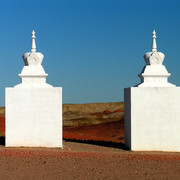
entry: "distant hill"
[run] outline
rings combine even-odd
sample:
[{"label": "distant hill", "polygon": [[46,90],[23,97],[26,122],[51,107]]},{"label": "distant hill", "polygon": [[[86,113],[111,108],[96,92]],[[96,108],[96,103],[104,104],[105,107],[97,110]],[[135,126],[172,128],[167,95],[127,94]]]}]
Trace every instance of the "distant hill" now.
[{"label": "distant hill", "polygon": [[63,107],[63,126],[75,126],[77,127],[82,126],[86,126],[100,124],[110,122],[114,122],[119,121],[124,119],[124,103],[122,102],[114,102],[116,103],[111,102],[109,103],[98,103],[78,104],[64,104]]},{"label": "distant hill", "polygon": [[63,113],[67,112],[68,111],[78,112],[87,113],[91,113],[102,112],[106,110],[112,111],[119,110],[117,109],[125,111],[124,110],[124,102],[110,102],[108,103],[95,103],[79,104],[63,104]]}]

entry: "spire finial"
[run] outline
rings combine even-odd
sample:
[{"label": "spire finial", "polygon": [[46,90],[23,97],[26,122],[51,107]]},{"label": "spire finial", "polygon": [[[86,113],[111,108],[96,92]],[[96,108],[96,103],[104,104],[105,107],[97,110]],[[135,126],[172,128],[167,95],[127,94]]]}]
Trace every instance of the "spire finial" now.
[{"label": "spire finial", "polygon": [[32,34],[32,41],[31,48],[31,52],[36,52],[36,48],[35,37],[36,39],[35,35],[35,31],[33,29]]},{"label": "spire finial", "polygon": [[156,33],[154,29],[153,33],[153,37],[152,35],[153,40],[152,45],[152,52],[157,52],[156,38]]}]

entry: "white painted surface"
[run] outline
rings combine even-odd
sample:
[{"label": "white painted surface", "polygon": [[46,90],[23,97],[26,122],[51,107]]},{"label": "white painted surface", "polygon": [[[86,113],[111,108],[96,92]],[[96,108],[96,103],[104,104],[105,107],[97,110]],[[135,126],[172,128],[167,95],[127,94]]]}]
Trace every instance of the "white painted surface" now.
[{"label": "white painted surface", "polygon": [[45,72],[41,64],[44,57],[40,52],[36,52],[35,33],[33,29],[32,36],[31,52],[25,53],[23,56],[23,58],[25,65],[20,75],[21,83],[17,85],[13,88],[6,88],[6,92],[5,96],[6,102],[6,146],[16,146],[39,147],[62,147],[62,88],[60,87],[56,88],[46,83],[46,77],[49,76]]},{"label": "white painted surface", "polygon": [[143,69],[141,73],[139,76],[141,79],[141,83],[138,85],[136,86],[141,87],[175,87],[175,85],[168,82],[168,78],[171,74],[167,71],[166,67],[162,64],[164,60],[165,56],[162,52],[157,52],[156,37],[156,33],[154,29],[152,39],[153,37],[152,46],[152,51],[150,52],[145,53],[144,58],[146,65]]},{"label": "white painted surface", "polygon": [[125,143],[131,150],[140,151],[148,150],[161,151],[174,151],[180,152],[180,87],[151,87],[146,88],[132,87],[130,88],[126,88],[125,91]]},{"label": "white painted surface", "polygon": [[44,56],[42,53],[38,52],[36,52],[35,33],[33,29],[31,38],[32,38],[31,48],[31,52],[24,53],[23,56],[24,63],[25,65],[22,70],[21,74],[19,74],[19,76],[21,79],[21,83],[15,86],[17,88],[29,88],[35,87],[35,88],[39,87],[40,88],[44,87],[47,88],[52,87],[52,86],[46,83],[46,79],[48,75],[49,74],[46,74],[42,65],[41,64],[43,60]]},{"label": "white painted surface", "polygon": [[161,52],[157,52],[156,37],[156,33],[154,30],[153,33],[152,52],[148,52],[144,55],[144,59],[147,65],[144,67],[142,72],[139,76],[141,79],[141,83],[135,87],[126,88],[124,92],[125,114],[125,142],[126,146],[133,150],[141,151],[145,150],[170,151],[176,151],[180,152],[180,88],[168,82],[168,78],[171,74],[167,71],[166,67],[162,64],[164,60],[165,55]]},{"label": "white painted surface", "polygon": [[62,147],[62,88],[6,88],[6,146],[17,146],[38,147]]}]

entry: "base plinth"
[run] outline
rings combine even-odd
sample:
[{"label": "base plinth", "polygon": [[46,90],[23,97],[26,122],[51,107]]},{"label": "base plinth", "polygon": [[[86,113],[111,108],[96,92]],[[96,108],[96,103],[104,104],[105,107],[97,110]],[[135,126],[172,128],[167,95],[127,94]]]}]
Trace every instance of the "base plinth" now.
[{"label": "base plinth", "polygon": [[171,151],[180,152],[180,87],[150,87],[146,88],[132,87],[125,89],[125,100],[124,98],[125,104],[125,143],[128,148],[132,150],[139,151],[147,151],[151,150],[156,151]]},{"label": "base plinth", "polygon": [[9,146],[13,147],[17,146],[36,147],[62,147],[62,88],[60,87],[58,88],[6,88],[6,146]]}]

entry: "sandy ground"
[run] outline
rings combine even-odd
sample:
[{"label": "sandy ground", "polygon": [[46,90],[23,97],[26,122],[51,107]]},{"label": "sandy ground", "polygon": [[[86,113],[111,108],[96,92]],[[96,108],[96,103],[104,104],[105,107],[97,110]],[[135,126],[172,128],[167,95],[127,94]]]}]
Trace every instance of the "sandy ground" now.
[{"label": "sandy ground", "polygon": [[162,152],[133,152],[126,149],[124,145],[124,131],[123,108],[123,103],[91,103],[93,104],[75,105],[63,105],[63,112],[64,124],[63,131],[64,145],[64,149],[38,148],[4,148],[5,141],[5,109],[0,107],[0,180],[11,180],[48,179],[58,179],[71,180],[78,179],[82,180],[105,179],[134,179],[144,179],[170,179],[180,180],[180,153]]},{"label": "sandy ground", "polygon": [[0,179],[45,179],[66,179],[64,180],[80,179],[84,180],[89,179],[128,179],[180,179],[180,153],[154,152],[133,152],[116,147],[117,148],[102,146],[84,143],[70,142],[65,141],[63,149],[37,148],[5,148],[4,146],[0,146]]}]

